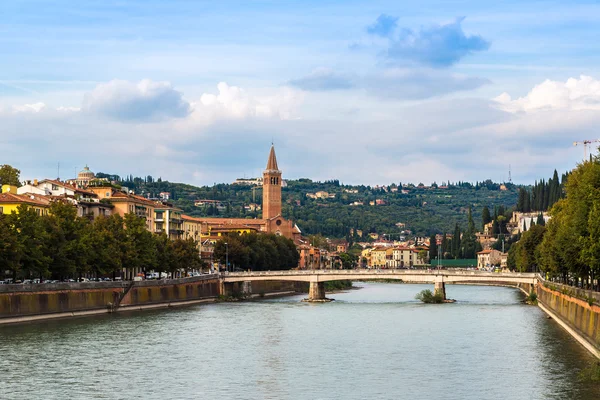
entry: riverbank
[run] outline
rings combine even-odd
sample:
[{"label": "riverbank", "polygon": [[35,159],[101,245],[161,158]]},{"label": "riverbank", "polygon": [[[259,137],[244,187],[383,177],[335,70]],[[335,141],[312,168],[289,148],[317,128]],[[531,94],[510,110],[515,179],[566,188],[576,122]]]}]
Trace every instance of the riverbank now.
[{"label": "riverbank", "polygon": [[[168,280],[67,283],[28,285],[0,285],[0,325],[24,323],[35,321],[79,317],[126,311],[136,311],[184,306],[218,301],[222,289],[219,276],[215,274],[198,277]],[[293,282],[283,282],[274,281],[255,284],[256,292],[248,294],[248,299],[257,299],[277,296],[297,294],[297,290]]]}]

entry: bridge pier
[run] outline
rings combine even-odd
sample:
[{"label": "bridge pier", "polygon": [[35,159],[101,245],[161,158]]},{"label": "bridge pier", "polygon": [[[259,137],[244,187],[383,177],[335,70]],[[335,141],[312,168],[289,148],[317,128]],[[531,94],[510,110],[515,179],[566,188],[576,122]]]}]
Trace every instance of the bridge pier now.
[{"label": "bridge pier", "polygon": [[328,302],[333,300],[325,297],[325,289],[324,282],[310,282],[309,289],[309,297],[303,301],[312,302]]},{"label": "bridge pier", "polygon": [[434,294],[441,294],[444,301],[445,300],[447,299],[446,297],[445,284],[442,279],[441,281],[436,280],[434,284]]},{"label": "bridge pier", "polygon": [[309,295],[308,300],[311,301],[319,300],[323,300],[327,297],[325,297],[325,293],[324,282],[310,282],[309,291]]},{"label": "bridge pier", "polygon": [[242,287],[241,291],[243,295],[251,295],[252,293],[252,282],[250,281],[245,281],[243,282],[242,283]]}]

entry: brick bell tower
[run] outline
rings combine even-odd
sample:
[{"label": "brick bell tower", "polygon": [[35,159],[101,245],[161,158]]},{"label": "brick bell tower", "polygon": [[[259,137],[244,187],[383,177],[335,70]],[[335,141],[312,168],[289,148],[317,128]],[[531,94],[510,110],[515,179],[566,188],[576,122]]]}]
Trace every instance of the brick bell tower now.
[{"label": "brick bell tower", "polygon": [[272,144],[266,168],[263,174],[263,196],[262,213],[263,219],[270,219],[282,214],[281,213],[281,176],[282,172],[278,168],[274,147]]}]

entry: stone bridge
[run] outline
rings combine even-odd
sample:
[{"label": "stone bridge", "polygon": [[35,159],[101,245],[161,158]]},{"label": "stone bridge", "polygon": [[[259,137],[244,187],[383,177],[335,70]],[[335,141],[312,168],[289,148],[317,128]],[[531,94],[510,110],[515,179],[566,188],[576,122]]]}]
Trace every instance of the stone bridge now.
[{"label": "stone bridge", "polygon": [[436,292],[442,294],[446,300],[445,283],[500,284],[516,285],[521,284],[529,284],[533,285],[537,282],[536,273],[497,273],[474,270],[435,270],[373,269],[356,269],[354,270],[303,270],[269,271],[229,272],[221,274],[221,281],[224,288],[228,285],[242,282],[246,292],[253,281],[293,281],[310,283],[309,296],[308,301],[315,301],[325,300],[325,293],[324,282],[342,280],[355,280],[391,279],[409,283],[432,283]]}]

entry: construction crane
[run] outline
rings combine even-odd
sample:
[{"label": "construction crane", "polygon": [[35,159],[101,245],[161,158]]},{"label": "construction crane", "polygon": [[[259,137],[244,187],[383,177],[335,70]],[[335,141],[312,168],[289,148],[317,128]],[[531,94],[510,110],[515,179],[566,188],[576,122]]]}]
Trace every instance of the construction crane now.
[{"label": "construction crane", "polygon": [[592,144],[593,143],[599,143],[600,141],[600,139],[595,139],[591,140],[584,140],[580,142],[577,142],[577,141],[573,143],[574,146],[583,145],[584,147],[584,161],[588,159],[587,154],[588,145]]}]

